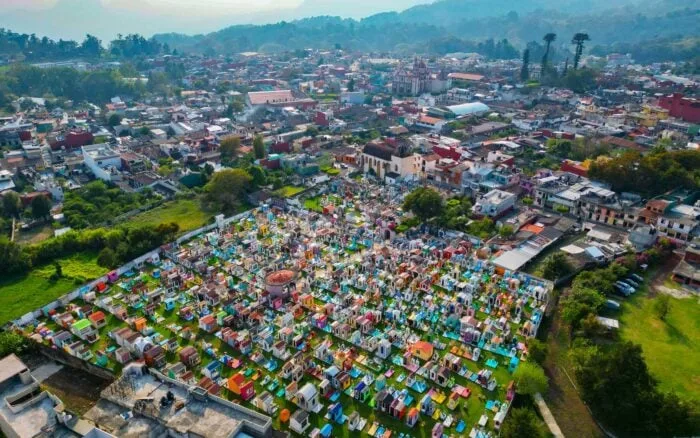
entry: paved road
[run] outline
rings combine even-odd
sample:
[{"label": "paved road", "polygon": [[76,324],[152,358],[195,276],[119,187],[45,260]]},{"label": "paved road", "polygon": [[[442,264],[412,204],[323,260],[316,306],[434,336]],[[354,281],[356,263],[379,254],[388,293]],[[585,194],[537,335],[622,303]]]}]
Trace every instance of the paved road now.
[{"label": "paved road", "polygon": [[553,415],[546,404],[540,393],[536,393],[533,397],[539,411],[553,436],[556,438],[564,438],[564,435],[558,425]]}]

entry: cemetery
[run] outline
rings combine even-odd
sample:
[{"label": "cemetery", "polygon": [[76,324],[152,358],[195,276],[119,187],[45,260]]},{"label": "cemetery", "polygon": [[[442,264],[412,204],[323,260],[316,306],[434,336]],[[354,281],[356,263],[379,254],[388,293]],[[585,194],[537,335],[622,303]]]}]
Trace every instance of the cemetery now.
[{"label": "cemetery", "polygon": [[553,287],[550,282],[522,273],[504,270],[490,263],[498,254],[469,236],[421,227],[399,234],[394,230],[405,214],[399,209],[405,192],[398,188],[336,181],[314,199],[319,210],[263,205],[228,222],[218,217],[217,226],[179,243],[170,243],[129,269],[111,272],[94,285],[83,287],[74,299],[62,306],[48,306],[36,312],[34,319],[17,322],[28,337],[119,374],[127,364],[142,364],[168,377],[271,417],[274,428],[306,436],[450,436],[494,437],[507,415],[516,391],[512,375],[522,361],[528,361],[528,339],[536,335]]}]

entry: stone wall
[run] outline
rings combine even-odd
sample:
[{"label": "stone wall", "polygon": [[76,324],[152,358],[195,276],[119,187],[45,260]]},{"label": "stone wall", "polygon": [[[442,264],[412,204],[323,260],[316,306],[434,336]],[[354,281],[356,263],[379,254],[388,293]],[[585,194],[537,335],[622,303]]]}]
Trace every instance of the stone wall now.
[{"label": "stone wall", "polygon": [[108,370],[71,355],[68,353],[60,349],[55,349],[42,344],[37,344],[38,351],[42,354],[50,359],[68,366],[88,373],[97,377],[111,382],[117,378],[112,372]]}]

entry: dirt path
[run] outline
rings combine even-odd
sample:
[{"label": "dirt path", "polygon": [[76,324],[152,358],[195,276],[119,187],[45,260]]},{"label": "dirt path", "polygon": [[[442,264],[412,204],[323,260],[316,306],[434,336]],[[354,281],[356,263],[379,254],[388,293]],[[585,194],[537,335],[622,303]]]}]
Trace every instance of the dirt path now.
[{"label": "dirt path", "polygon": [[548,354],[544,364],[545,371],[549,379],[549,389],[543,396],[563,435],[567,437],[604,437],[603,433],[594,420],[588,408],[581,399],[573,381],[573,373],[566,368],[570,365],[567,358],[568,350],[568,335],[566,327],[562,327],[558,313],[555,309],[549,317],[552,321],[547,336]]},{"label": "dirt path", "polygon": [[555,438],[564,438],[564,435],[547,405],[540,393],[536,393],[533,397],[535,403],[550,431]]}]

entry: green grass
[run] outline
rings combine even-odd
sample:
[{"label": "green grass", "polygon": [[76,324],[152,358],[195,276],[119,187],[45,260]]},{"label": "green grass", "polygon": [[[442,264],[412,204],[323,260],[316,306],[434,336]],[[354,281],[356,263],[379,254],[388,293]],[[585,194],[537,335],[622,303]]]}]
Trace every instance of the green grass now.
[{"label": "green grass", "polygon": [[276,196],[278,196],[286,198],[292,197],[305,190],[305,188],[303,187],[299,187],[288,185],[287,185],[273,192]]},{"label": "green grass", "polygon": [[333,176],[338,175],[340,174],[340,170],[336,168],[329,166],[328,167],[324,167],[320,169],[323,172],[329,175]]},{"label": "green grass", "polygon": [[671,309],[665,321],[661,321],[656,315],[653,309],[653,300],[648,297],[648,287],[643,287],[637,294],[624,301],[620,315],[620,337],[642,345],[645,360],[653,376],[659,380],[661,390],[675,390],[680,395],[700,400],[700,329],[700,306],[695,298],[681,299],[671,298]]},{"label": "green grass", "polygon": [[173,222],[178,224],[180,228],[180,232],[187,232],[202,227],[206,224],[210,214],[203,211],[197,199],[181,199],[166,203],[160,206],[127,219],[126,224],[135,226],[142,225],[156,225]]},{"label": "green grass", "polygon": [[321,199],[320,197],[312,197],[314,198],[309,198],[304,201],[304,208],[313,211],[318,212],[322,212]]},{"label": "green grass", "polygon": [[97,255],[93,253],[83,253],[57,260],[63,271],[63,277],[55,281],[50,280],[51,275],[55,272],[54,264],[50,264],[32,269],[29,273],[22,275],[9,276],[0,280],[0,324],[4,324],[29,312],[37,309],[63,295],[79,287],[82,283],[97,278],[106,273],[107,269],[97,265],[96,260]]}]

